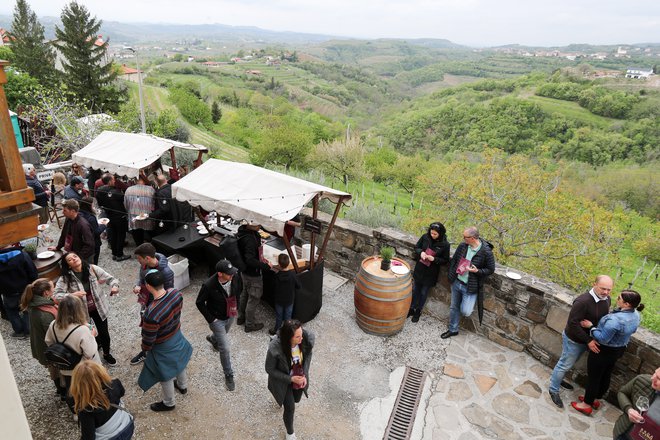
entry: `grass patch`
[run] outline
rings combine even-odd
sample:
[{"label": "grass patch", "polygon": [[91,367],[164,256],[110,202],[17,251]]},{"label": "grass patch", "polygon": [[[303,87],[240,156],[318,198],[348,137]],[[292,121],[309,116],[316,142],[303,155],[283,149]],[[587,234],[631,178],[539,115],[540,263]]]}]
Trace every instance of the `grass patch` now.
[{"label": "grass patch", "polygon": [[545,111],[551,114],[556,113],[562,114],[568,118],[580,121],[588,125],[604,128],[609,127],[615,123],[620,122],[619,120],[596,115],[585,109],[575,102],[559,100],[555,99],[533,95],[525,98],[537,104]]}]

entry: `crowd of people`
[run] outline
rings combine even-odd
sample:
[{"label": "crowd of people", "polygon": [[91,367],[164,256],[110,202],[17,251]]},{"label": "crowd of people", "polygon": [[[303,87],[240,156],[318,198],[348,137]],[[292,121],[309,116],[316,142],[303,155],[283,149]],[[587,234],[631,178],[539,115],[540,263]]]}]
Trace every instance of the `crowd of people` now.
[{"label": "crowd of people", "polygon": [[[107,235],[114,261],[123,261],[132,257],[123,252],[128,231],[136,244],[133,254],[139,266],[132,290],[140,306],[141,350],[129,361],[133,365],[143,364],[137,383],[144,392],[160,383],[162,400],[149,405],[154,412],[173,411],[176,407],[176,393],[188,393],[187,367],[193,348],[181,331],[182,294],[174,287],[174,275],[165,256],[150,243],[151,238],[169,228],[172,205],[171,190],[165,176],[156,176],[156,189],[144,175],[132,184],[120,184],[115,175],[102,174],[94,183],[92,192],[87,189],[79,167],[75,163],[65,184],[59,176],[49,191],[41,186],[46,199],[60,197],[65,221],[55,249],[64,251],[60,276],[55,282],[39,277],[33,261],[19,245],[0,250],[0,284],[2,288],[3,310],[12,325],[13,337],[29,337],[33,357],[47,369],[59,399],[66,402],[80,426],[82,439],[130,439],[134,430],[134,417],[121,405],[125,387],[105,369],[118,364],[111,351],[108,295],[118,294],[120,281],[98,265],[102,236]],[[263,273],[275,271],[274,305],[276,318],[266,353],[265,369],[268,375],[268,389],[282,410],[287,439],[295,439],[294,422],[295,406],[307,392],[315,336],[292,317],[296,289],[301,289],[286,253],[279,255],[277,266],[264,259],[258,225],[244,224],[237,230],[240,267],[225,259],[216,262],[213,274],[202,285],[194,303],[210,327],[207,340],[218,353],[228,392],[235,391],[236,383],[231,361],[230,331],[235,324],[244,326],[245,332],[261,331],[265,324],[256,320],[256,308],[263,294]],[[640,323],[641,297],[636,291],[623,290],[617,298],[616,307],[611,311],[612,278],[599,274],[590,290],[575,299],[562,338],[562,354],[550,378],[549,395],[557,407],[564,408],[559,389],[574,387],[563,379],[583,353],[587,352],[587,384],[584,395],[570,406],[587,416],[600,408],[600,401],[609,389],[612,371]],[[495,260],[491,246],[473,225],[463,230],[463,239],[450,258],[450,246],[444,225],[434,221],[415,244],[412,299],[408,315],[416,324],[420,319],[430,290],[438,281],[441,265],[446,265],[451,291],[449,326],[440,338],[447,339],[458,335],[461,316],[471,316],[476,305],[482,312],[485,280],[495,272]],[[615,440],[636,440],[640,424],[656,432],[660,417],[660,367],[653,376],[639,376],[619,390],[618,398],[624,414],[615,427]],[[63,367],[52,360],[54,347],[65,344],[76,361]],[[94,209],[97,203],[109,224],[100,223]],[[26,176],[35,179],[34,167],[25,167]]]}]

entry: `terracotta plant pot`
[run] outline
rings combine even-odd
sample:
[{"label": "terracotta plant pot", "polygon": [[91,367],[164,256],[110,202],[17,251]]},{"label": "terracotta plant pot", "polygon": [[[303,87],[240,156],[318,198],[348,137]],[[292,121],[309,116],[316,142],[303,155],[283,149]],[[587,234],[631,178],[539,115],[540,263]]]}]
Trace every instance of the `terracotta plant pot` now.
[{"label": "terracotta plant pot", "polygon": [[391,264],[391,260],[382,260],[380,265],[380,269],[384,271],[386,271],[390,270]]}]

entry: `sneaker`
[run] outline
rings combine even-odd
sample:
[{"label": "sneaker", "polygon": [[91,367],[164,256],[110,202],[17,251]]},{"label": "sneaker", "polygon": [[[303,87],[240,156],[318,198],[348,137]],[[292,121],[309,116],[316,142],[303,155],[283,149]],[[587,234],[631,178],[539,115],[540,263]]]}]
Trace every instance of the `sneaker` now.
[{"label": "sneaker", "polygon": [[245,321],[245,318],[237,318],[237,325],[244,325]]},{"label": "sneaker", "polygon": [[288,434],[287,432],[286,436],[286,440],[296,440],[296,436],[295,433],[291,434]]},{"label": "sneaker", "polygon": [[262,323],[255,323],[257,324],[248,325],[246,324],[244,328],[245,332],[252,332],[261,330],[264,326],[264,324]]},{"label": "sneaker", "polygon": [[277,331],[274,326],[273,328],[268,329],[268,332],[271,336],[276,334]]},{"label": "sneaker", "polygon": [[174,386],[177,391],[183,395],[184,395],[188,392],[187,388],[183,388],[178,385],[178,381],[175,379],[173,382]]},{"label": "sneaker", "polygon": [[564,405],[559,394],[559,393],[550,392],[549,390],[549,394],[553,403],[559,408],[564,408]]},{"label": "sneaker", "polygon": [[415,314],[415,310],[411,308],[408,312],[407,317],[410,317],[414,315]]},{"label": "sneaker", "polygon": [[215,351],[219,351],[218,347],[216,343],[213,339],[212,335],[208,335],[207,334],[206,339],[212,346]]},{"label": "sneaker", "polygon": [[108,354],[104,354],[103,358],[108,365],[113,366],[117,364],[117,362],[115,358],[109,353]]},{"label": "sneaker", "polygon": [[120,255],[122,256],[113,257],[114,260],[118,262],[125,261],[132,258],[131,257],[130,255]]},{"label": "sneaker", "polygon": [[415,316],[414,314],[411,321],[414,323],[417,323],[419,321],[420,317],[420,315],[419,314],[415,314]]},{"label": "sneaker", "polygon": [[161,402],[152,403],[149,408],[153,411],[158,412],[169,411],[174,410],[176,406],[174,405],[172,406],[168,406],[163,403],[163,401],[159,401]]},{"label": "sneaker", "polygon": [[235,384],[233,376],[225,376],[225,381],[226,387],[228,391],[234,391],[235,389]]},{"label": "sneaker", "polygon": [[451,337],[459,335],[458,334],[458,332],[455,332],[447,331],[443,333],[442,332],[441,337],[442,339],[446,339]]},{"label": "sneaker", "polygon": [[78,416],[77,414],[73,414],[73,420],[74,422],[78,422]]},{"label": "sneaker", "polygon": [[130,364],[132,365],[136,365],[142,362],[146,357],[146,353],[143,351],[141,351],[141,352],[131,359]]}]

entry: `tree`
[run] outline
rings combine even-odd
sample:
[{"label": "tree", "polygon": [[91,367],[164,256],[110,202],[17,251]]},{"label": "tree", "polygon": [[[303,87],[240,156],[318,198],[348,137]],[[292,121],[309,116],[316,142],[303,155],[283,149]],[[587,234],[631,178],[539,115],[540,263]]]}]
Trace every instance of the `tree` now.
[{"label": "tree", "polygon": [[40,81],[42,85],[47,86],[49,81],[53,80],[56,74],[55,67],[55,55],[53,49],[45,42],[44,33],[44,28],[39,22],[36,15],[30,8],[25,0],[17,0],[15,5],[12,26],[10,34],[13,38],[12,43],[12,50],[14,54],[14,66]]},{"label": "tree", "polygon": [[43,92],[43,88],[36,79],[25,73],[16,71],[12,69],[8,69],[6,72],[7,76],[7,83],[4,88],[7,99],[8,108],[18,111],[18,106],[28,106],[34,103],[34,96]]},{"label": "tree", "polygon": [[358,136],[354,135],[346,139],[337,139],[331,142],[322,141],[315,147],[313,155],[313,163],[327,174],[343,181],[345,186],[349,180],[359,180],[367,177],[368,173],[366,169],[365,159],[366,153],[364,145]]},{"label": "tree", "polygon": [[213,123],[216,124],[219,122],[222,116],[222,112],[217,102],[218,101],[214,101],[212,105],[211,114]]},{"label": "tree", "polygon": [[607,272],[620,244],[620,232],[614,224],[612,213],[594,203],[571,193],[562,183],[561,167],[553,170],[523,155],[505,156],[500,150],[485,149],[481,163],[477,164],[467,162],[435,163],[426,175],[420,177],[420,194],[426,200],[433,200],[434,206],[428,218],[419,218],[413,221],[419,228],[432,219],[442,219],[446,225],[454,225],[450,235],[459,234],[462,227],[475,223],[480,229],[481,235],[492,243],[499,263],[514,266],[574,288],[582,288],[593,274]]},{"label": "tree", "polygon": [[55,45],[61,52],[63,56],[64,82],[71,93],[88,108],[96,111],[107,110],[114,111],[118,110],[120,98],[117,91],[110,85],[117,75],[113,68],[111,63],[106,60],[108,41],[97,43],[98,35],[102,21],[91,17],[86,7],[73,1],[65,6],[61,14],[62,28],[57,25],[55,31],[57,39]]},{"label": "tree", "polygon": [[304,165],[305,161],[313,146],[313,133],[306,127],[294,121],[290,118],[283,118],[275,116],[266,116],[261,129],[261,134],[250,154],[250,160],[253,164],[261,166],[268,163],[284,166],[287,171],[292,167],[300,168]]}]

